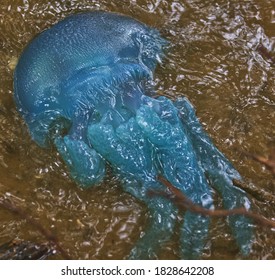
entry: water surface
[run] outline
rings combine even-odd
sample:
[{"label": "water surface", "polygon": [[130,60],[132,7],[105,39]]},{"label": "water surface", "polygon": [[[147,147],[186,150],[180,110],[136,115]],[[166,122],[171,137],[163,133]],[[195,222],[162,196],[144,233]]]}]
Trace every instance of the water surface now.
[{"label": "water surface", "polygon": [[[275,9],[273,0],[255,0],[249,1],[227,0],[214,1],[196,0],[166,1],[159,0],[103,1],[96,0],[62,1],[1,0],[0,8],[0,194],[9,197],[16,203],[26,209],[43,224],[54,232],[74,259],[121,259],[126,257],[134,243],[145,228],[148,217],[146,206],[122,191],[119,182],[110,173],[102,185],[87,190],[81,190],[69,177],[66,168],[54,150],[42,150],[30,139],[26,126],[17,112],[13,99],[13,66],[24,47],[34,36],[68,15],[82,11],[101,10],[117,12],[132,16],[160,30],[161,34],[170,41],[171,45],[163,65],[158,68],[156,75],[156,86],[158,94],[167,96],[173,99],[185,95],[191,100],[204,127],[220,150],[230,159],[242,175],[247,183],[275,194],[274,179],[263,166],[243,156],[242,151],[265,155],[275,148]],[[211,225],[209,240],[202,258],[207,259],[240,259],[240,255],[224,219],[214,219]],[[0,209],[0,244],[15,238],[40,242],[46,241],[39,233],[24,221]],[[255,230],[256,237],[250,259],[275,259],[275,232],[258,226]],[[158,257],[162,259],[179,259],[178,246],[178,235],[176,231],[173,240],[164,245]],[[252,197],[255,211],[271,219],[275,217],[275,208],[265,202]],[[221,200],[217,198],[216,205],[221,208]]]}]

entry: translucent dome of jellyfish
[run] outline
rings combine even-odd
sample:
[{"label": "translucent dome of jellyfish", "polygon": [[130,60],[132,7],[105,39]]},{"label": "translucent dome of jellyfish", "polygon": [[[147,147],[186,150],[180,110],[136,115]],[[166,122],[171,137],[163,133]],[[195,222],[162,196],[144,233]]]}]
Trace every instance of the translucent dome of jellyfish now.
[{"label": "translucent dome of jellyfish", "polygon": [[[212,188],[222,196],[224,208],[229,209],[240,207],[250,208],[250,203],[244,192],[233,185],[232,178],[241,179],[239,174],[225,157],[213,144],[202,128],[189,101],[185,98],[172,101],[164,97],[153,98],[154,89],[152,83],[156,66],[163,57],[163,51],[168,42],[160,36],[158,31],[130,17],[110,12],[96,11],[72,15],[66,18],[34,38],[24,50],[15,69],[14,82],[14,96],[17,107],[27,124],[33,140],[42,147],[55,146],[68,168],[72,178],[83,188],[89,188],[103,180],[107,163],[120,179],[124,190],[145,203],[150,211],[150,221],[144,233],[135,244],[128,257],[132,259],[146,259],[155,257],[162,243],[171,238],[176,220],[177,210],[174,204],[163,197],[158,196],[148,197],[147,190],[165,191],[166,187],[156,178],[161,175],[195,203],[209,209],[213,209]],[[200,257],[205,246],[208,234],[210,218],[186,210],[180,229],[180,244],[179,255],[183,258],[195,259]],[[242,254],[249,254],[253,237],[251,221],[243,216],[232,216],[227,219]]]}]

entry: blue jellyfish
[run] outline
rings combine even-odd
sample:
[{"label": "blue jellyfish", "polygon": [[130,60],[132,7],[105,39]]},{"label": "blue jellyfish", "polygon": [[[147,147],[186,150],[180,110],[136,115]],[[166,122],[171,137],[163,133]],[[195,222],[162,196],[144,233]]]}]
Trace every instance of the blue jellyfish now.
[{"label": "blue jellyfish", "polygon": [[[135,244],[128,257],[132,259],[141,259],[154,258],[162,244],[171,238],[177,215],[177,209],[173,203],[160,196],[149,197],[147,190],[165,191],[165,186],[157,180],[159,174],[180,190],[195,203],[209,209],[213,208],[212,187],[221,195],[226,209],[241,207],[250,208],[250,203],[245,193],[233,185],[232,179],[241,179],[239,174],[225,157],[213,144],[202,128],[190,103],[184,98],[172,101],[164,97],[153,98],[154,92],[153,81],[155,68],[163,57],[163,51],[168,42],[160,36],[158,31],[130,17],[115,13],[95,11],[69,16],[34,38],[23,51],[14,73],[14,97],[18,109],[27,124],[33,140],[40,146],[45,148],[54,146],[66,164],[71,176],[80,186],[87,188],[100,183],[104,177],[106,166],[110,166],[120,179],[124,189],[147,205],[150,212],[150,221],[144,233]],[[210,218],[187,210],[180,228],[180,257],[185,258],[200,258],[207,239]],[[249,254],[253,236],[250,220],[243,216],[231,216],[228,221],[242,253]]]}]

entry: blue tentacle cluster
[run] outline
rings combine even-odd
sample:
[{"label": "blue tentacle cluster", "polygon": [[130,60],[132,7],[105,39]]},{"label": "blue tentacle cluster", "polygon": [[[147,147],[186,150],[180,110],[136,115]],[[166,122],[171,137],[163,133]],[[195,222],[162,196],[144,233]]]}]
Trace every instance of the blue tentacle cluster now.
[{"label": "blue tentacle cluster", "polygon": [[[130,253],[130,258],[154,258],[160,245],[171,237],[176,219],[177,211],[174,205],[161,197],[147,197],[148,188],[165,191],[165,187],[155,179],[160,174],[178,188],[195,203],[209,209],[213,208],[212,190],[210,185],[220,193],[223,198],[225,208],[245,207],[249,209],[250,203],[243,191],[233,186],[232,179],[240,179],[240,175],[226,158],[217,149],[203,130],[190,103],[183,98],[173,102],[164,97],[152,98],[153,89],[152,82],[154,71],[163,54],[163,48],[168,44],[157,31],[129,17],[118,14],[98,11],[70,16],[39,35],[27,46],[21,56],[15,71],[14,82],[15,100],[19,111],[26,121],[33,139],[42,147],[54,145],[69,168],[72,178],[83,187],[89,187],[100,182],[104,178],[106,161],[112,167],[114,172],[119,176],[126,191],[147,204],[151,215],[150,223],[145,233],[140,239]],[[199,258],[205,245],[210,218],[186,211],[181,229],[181,257],[186,258]],[[228,220],[243,254],[248,254],[253,236],[249,219],[241,216],[234,216]]]}]

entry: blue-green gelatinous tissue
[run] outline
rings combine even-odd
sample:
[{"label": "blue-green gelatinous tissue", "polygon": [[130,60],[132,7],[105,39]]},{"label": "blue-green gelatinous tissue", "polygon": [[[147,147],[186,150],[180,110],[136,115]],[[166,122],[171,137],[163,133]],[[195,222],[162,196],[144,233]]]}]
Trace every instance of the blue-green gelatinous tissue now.
[{"label": "blue-green gelatinous tissue", "polygon": [[[83,187],[90,187],[102,181],[105,173],[105,163],[109,163],[115,173],[120,177],[125,190],[146,203],[150,212],[150,221],[145,232],[131,251],[129,257],[134,259],[155,258],[158,250],[164,242],[171,238],[176,220],[177,210],[173,204],[161,197],[147,197],[147,189],[165,190],[165,187],[155,178],[160,174],[178,188],[195,203],[209,209],[213,208],[212,187],[223,197],[224,207],[230,209],[237,207],[250,208],[250,203],[243,191],[233,186],[232,178],[241,179],[239,174],[225,157],[217,149],[203,130],[190,103],[184,97],[174,102],[164,97],[152,98],[154,89],[152,83],[155,68],[163,55],[163,48],[168,44],[157,31],[132,18],[118,14],[98,11],[69,16],[32,40],[22,53],[15,71],[14,82],[15,99],[17,107],[28,125],[32,137],[42,148],[54,145],[67,165],[73,179]],[[180,254],[181,258],[200,258],[207,239],[210,218],[186,211],[181,229],[180,238],[181,245]],[[249,253],[253,236],[250,219],[241,216],[233,216],[227,219],[243,255]]]}]

